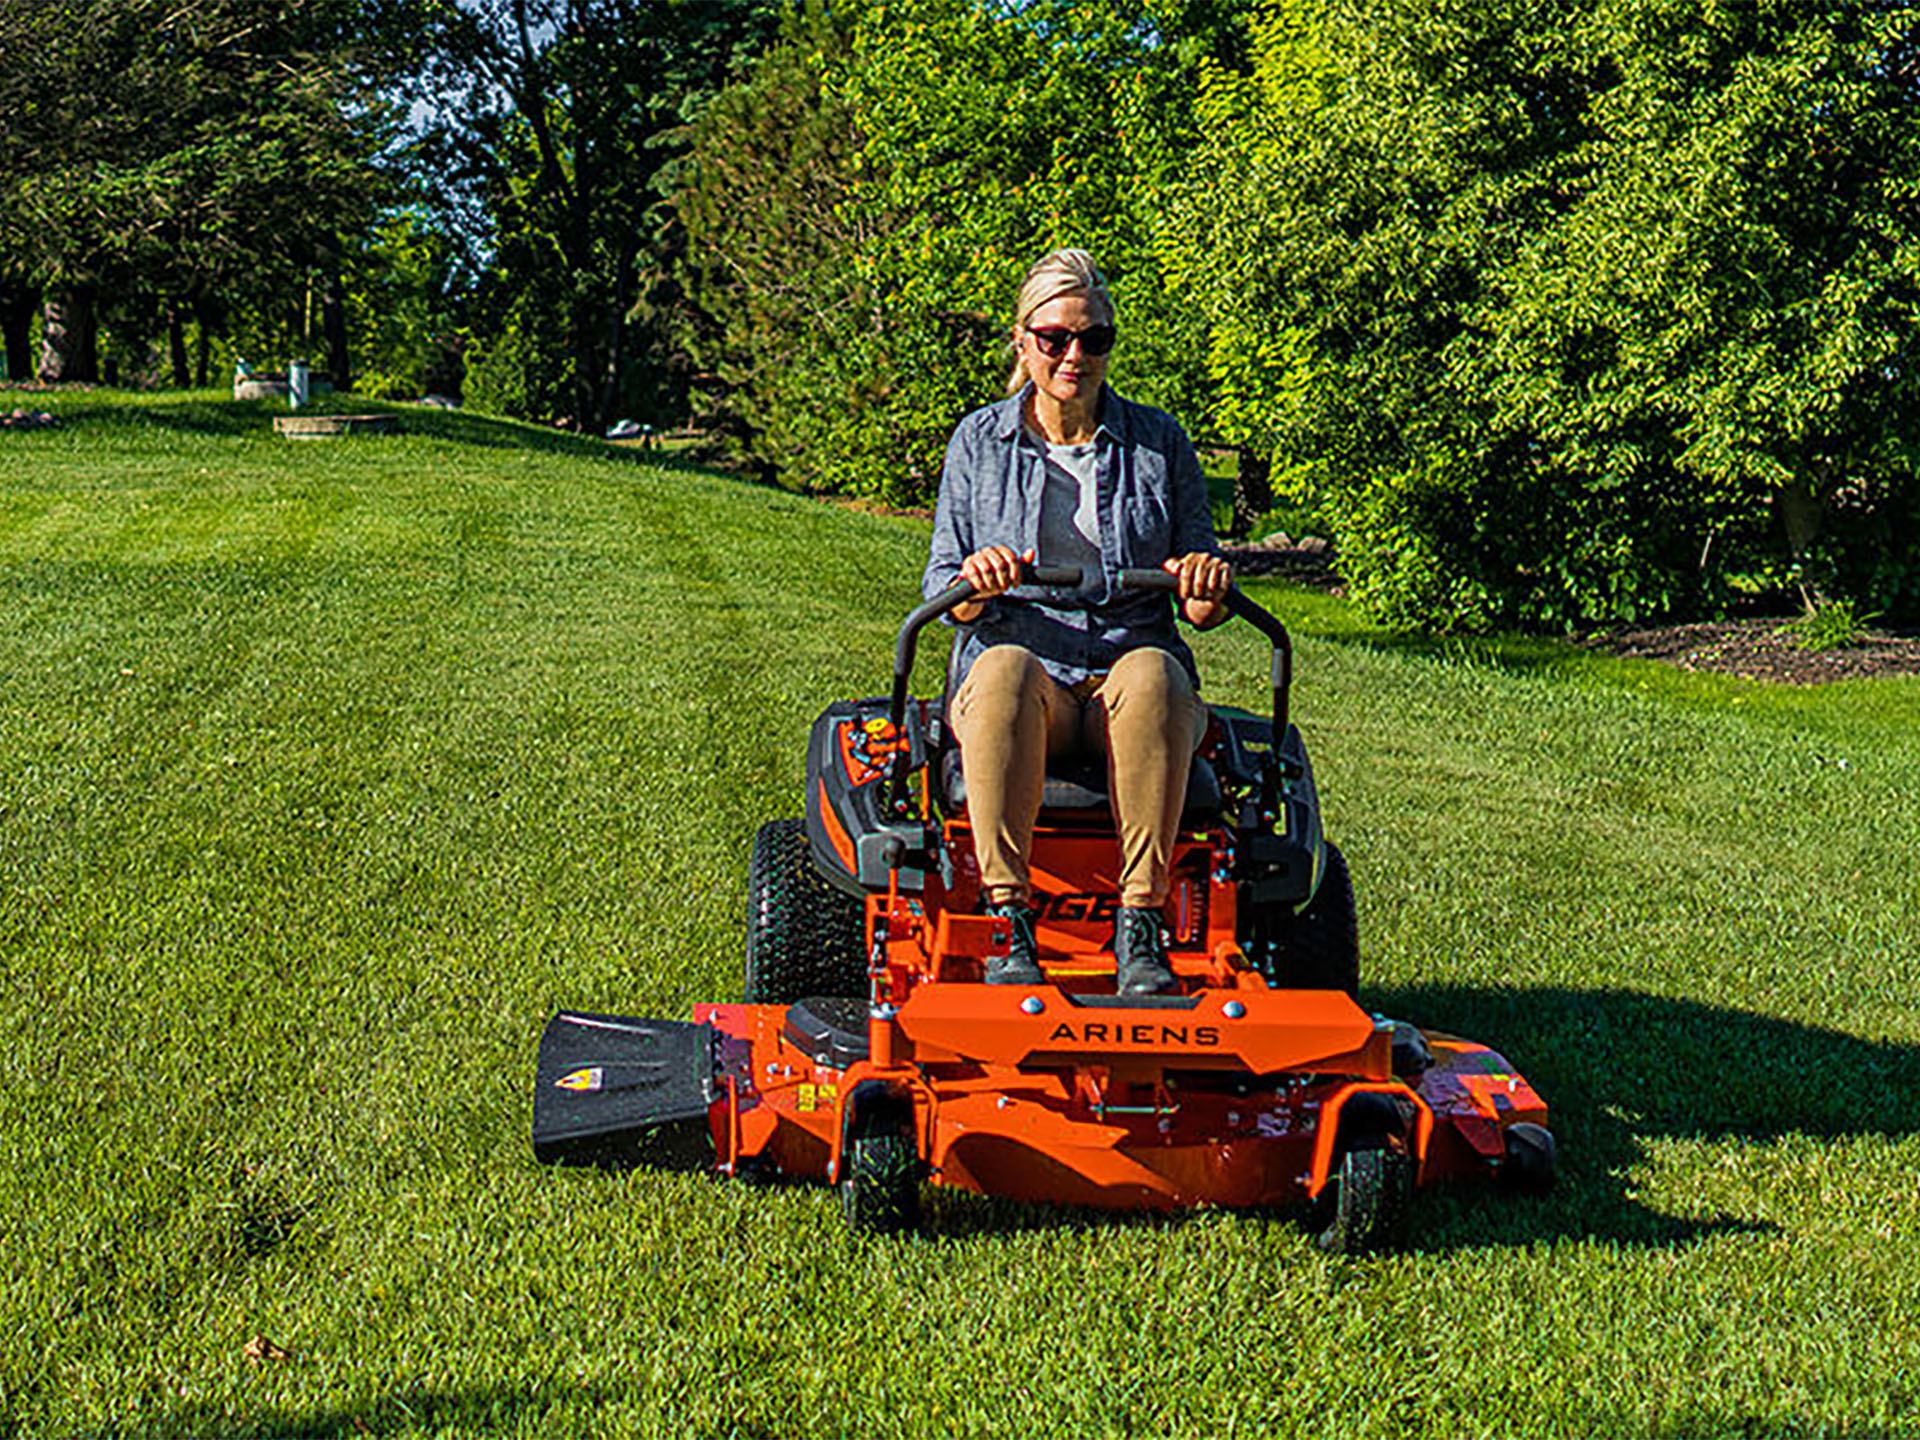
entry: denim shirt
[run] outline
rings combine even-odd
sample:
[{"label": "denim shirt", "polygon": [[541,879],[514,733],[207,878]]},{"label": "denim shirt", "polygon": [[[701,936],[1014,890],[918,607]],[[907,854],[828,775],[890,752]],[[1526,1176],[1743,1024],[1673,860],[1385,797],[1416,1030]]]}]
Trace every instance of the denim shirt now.
[{"label": "denim shirt", "polygon": [[[1164,648],[1178,658],[1198,686],[1192,653],[1175,629],[1174,601],[1168,593],[1118,590],[1116,573],[1123,568],[1158,568],[1165,560],[1195,551],[1217,553],[1205,483],[1193,447],[1175,419],[1161,411],[1125,400],[1109,387],[1104,389],[1095,445],[1102,573],[1080,590],[1027,586],[987,601],[983,615],[969,627],[955,677],[963,676],[981,651],[996,644],[1019,644],[1033,652],[1053,678],[1068,686],[1108,670],[1123,653],[1143,645]],[[947,449],[922,595],[930,598],[957,581],[964,558],[983,547],[1001,543],[1022,554],[1039,544],[1046,457],[1044,447],[1022,423],[1031,388],[969,414],[958,426]]]}]

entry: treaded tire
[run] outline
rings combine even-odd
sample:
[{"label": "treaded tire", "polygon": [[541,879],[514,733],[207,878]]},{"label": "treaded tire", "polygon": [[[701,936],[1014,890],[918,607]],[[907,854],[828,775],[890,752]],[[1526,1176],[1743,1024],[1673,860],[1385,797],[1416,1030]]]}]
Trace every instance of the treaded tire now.
[{"label": "treaded tire", "polygon": [[889,1129],[850,1139],[844,1153],[844,1172],[840,1185],[843,1215],[852,1230],[874,1234],[895,1234],[912,1228],[918,1223],[921,1162],[914,1136],[899,1130]]},{"label": "treaded tire", "polygon": [[1346,1150],[1321,1202],[1323,1223],[1316,1240],[1321,1249],[1331,1254],[1362,1255],[1397,1249],[1404,1243],[1414,1184],[1413,1162],[1401,1152],[1380,1146]]},{"label": "treaded tire", "polygon": [[1297,913],[1288,913],[1284,907],[1256,916],[1254,950],[1263,975],[1278,988],[1342,991],[1357,999],[1359,984],[1359,948],[1357,910],[1349,866],[1337,845],[1327,840],[1322,880],[1311,901]]},{"label": "treaded tire", "polygon": [[867,963],[864,951],[864,909],[860,902],[829,885],[818,873],[809,854],[803,819],[780,819],[763,824],[753,841],[748,876],[744,999],[750,1004],[791,1003],[810,996],[861,996],[867,992]]}]

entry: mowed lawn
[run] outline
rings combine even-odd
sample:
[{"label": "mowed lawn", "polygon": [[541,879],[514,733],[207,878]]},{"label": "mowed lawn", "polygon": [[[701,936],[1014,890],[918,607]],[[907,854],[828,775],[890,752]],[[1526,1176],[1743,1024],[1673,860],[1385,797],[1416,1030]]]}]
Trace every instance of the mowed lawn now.
[{"label": "mowed lawn", "polygon": [[[0,440],[0,1436],[657,1435],[661,1436],[1920,1435],[1920,680],[1788,692],[1522,645],[1451,651],[1370,634],[1321,597],[1257,587],[1302,629],[1296,709],[1360,894],[1368,1003],[1505,1049],[1554,1106],[1564,1180],[1550,1197],[1425,1196],[1410,1254],[1333,1260],[1282,1220],[1221,1212],[1116,1220],[936,1195],[924,1234],[888,1242],[850,1237],[826,1189],[743,1187],[690,1174],[543,1171],[527,1145],[534,1043],[557,1006],[669,1015],[739,991],[745,853],[762,820],[798,812],[806,724],[829,698],[883,690],[895,623],[916,596],[925,525],[852,512],[515,426],[409,411],[403,436],[300,445],[273,437],[265,408],[92,393],[48,399],[62,427]],[[1213,695],[1260,705],[1266,665],[1253,632],[1228,627],[1198,644]]]}]

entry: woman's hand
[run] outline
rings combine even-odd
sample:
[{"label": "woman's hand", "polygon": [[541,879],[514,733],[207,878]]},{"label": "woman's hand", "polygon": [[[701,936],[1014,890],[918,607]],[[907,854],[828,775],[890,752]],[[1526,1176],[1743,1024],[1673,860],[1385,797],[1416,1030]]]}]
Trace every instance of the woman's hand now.
[{"label": "woman's hand", "polygon": [[959,577],[974,586],[977,598],[958,605],[950,612],[954,620],[962,624],[972,623],[985,611],[984,601],[1009,591],[1021,583],[1023,565],[1035,561],[1036,551],[1030,548],[1022,555],[1005,545],[993,545],[974,551],[962,564]]},{"label": "woman's hand", "polygon": [[1224,601],[1234,579],[1230,565],[1219,556],[1203,552],[1194,552],[1164,561],[1163,568],[1178,579],[1176,594],[1185,617],[1194,627],[1204,629],[1221,622],[1228,614]]}]

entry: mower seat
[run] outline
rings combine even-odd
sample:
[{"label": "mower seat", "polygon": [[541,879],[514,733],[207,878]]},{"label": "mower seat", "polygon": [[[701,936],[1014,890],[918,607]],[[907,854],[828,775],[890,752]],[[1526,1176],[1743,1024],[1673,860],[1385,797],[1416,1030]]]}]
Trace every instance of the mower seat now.
[{"label": "mower seat", "polygon": [[[1079,823],[1107,818],[1111,811],[1104,765],[1091,761],[1069,760],[1050,769],[1044,781],[1041,811],[1043,821]],[[1203,828],[1218,819],[1223,809],[1224,800],[1218,778],[1209,760],[1196,754],[1190,766],[1181,828]],[[966,809],[966,790],[959,748],[950,744],[940,757],[939,768],[945,813],[956,816]]]}]

